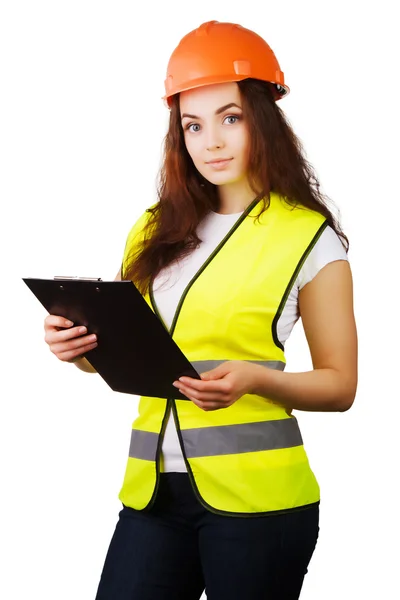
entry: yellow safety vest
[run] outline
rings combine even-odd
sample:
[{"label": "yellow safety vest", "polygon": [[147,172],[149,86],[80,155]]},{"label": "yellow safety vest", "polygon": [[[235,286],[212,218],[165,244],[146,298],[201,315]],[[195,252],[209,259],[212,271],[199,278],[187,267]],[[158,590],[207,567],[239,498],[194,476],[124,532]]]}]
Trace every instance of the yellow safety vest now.
[{"label": "yellow safety vest", "polygon": [[[245,516],[285,511],[319,502],[319,486],[309,464],[296,418],[288,413],[284,407],[258,395],[245,395],[230,407],[205,413],[190,401],[142,397],[139,404],[139,415],[134,422],[125,476],[119,498],[123,504],[139,510],[150,507],[156,495],[159,478],[162,440],[168,417],[172,410],[188,472],[196,494],[203,505],[214,512]],[[328,223],[322,215],[308,209],[290,207],[278,194],[272,193],[270,206],[259,218],[259,202],[254,200],[189,283],[180,301],[169,332],[200,374],[228,360],[244,360],[283,370],[285,365],[284,349],[277,336],[277,323],[294,282],[307,256]],[[128,263],[130,252],[139,239],[146,217],[146,213],[134,227],[128,237],[123,263],[123,273]],[[146,299],[157,314],[157,310],[151,289]]]}]

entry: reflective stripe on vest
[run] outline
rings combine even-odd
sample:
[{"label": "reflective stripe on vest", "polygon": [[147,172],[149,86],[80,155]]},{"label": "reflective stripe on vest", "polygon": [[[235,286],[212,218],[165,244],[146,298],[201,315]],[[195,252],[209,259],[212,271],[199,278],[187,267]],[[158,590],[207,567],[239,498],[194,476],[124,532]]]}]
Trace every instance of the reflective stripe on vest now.
[{"label": "reflective stripe on vest", "polygon": [[[296,418],[292,417],[287,419],[223,426],[217,426],[182,430],[182,436],[187,458],[196,458],[204,456],[213,456],[244,453],[295,447],[303,444]],[[155,460],[158,441],[158,434],[132,429],[129,457],[145,460]]]},{"label": "reflective stripe on vest", "polygon": [[[198,373],[202,373],[211,370],[228,361],[229,359],[224,360],[212,360],[192,361],[191,363],[194,367]],[[281,370],[282,372],[285,368],[285,363],[282,361],[270,361],[252,360],[250,361],[246,361],[276,370]]]},{"label": "reflective stripe on vest", "polygon": [[154,461],[156,458],[156,454],[159,436],[155,433],[134,429],[132,429],[129,453],[129,458],[138,458],[138,459]]}]

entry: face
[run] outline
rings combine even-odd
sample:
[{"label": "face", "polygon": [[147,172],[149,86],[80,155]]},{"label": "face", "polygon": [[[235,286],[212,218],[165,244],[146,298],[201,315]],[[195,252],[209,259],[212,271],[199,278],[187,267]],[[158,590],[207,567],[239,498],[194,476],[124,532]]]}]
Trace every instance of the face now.
[{"label": "face", "polygon": [[180,109],[182,126],[187,150],[195,166],[204,178],[213,184],[220,186],[238,183],[242,183],[247,180],[246,174],[248,161],[249,138],[247,128],[242,115],[242,104],[238,85],[234,82],[206,86],[180,93]]}]

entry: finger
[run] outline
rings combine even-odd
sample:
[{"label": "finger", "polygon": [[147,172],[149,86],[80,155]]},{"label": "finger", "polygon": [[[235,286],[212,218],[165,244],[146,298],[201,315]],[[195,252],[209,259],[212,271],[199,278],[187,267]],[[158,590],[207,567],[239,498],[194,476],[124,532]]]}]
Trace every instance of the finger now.
[{"label": "finger", "polygon": [[227,408],[229,405],[212,402],[207,402],[193,401],[193,402],[197,407],[206,412],[209,412],[224,409],[222,408]]},{"label": "finger", "polygon": [[213,381],[204,381],[190,378],[186,377],[183,377],[173,383],[175,387],[184,385],[184,386],[194,390],[208,392],[213,393],[226,392],[229,386],[226,381],[221,380]]},{"label": "finger", "polygon": [[45,318],[44,323],[45,329],[47,328],[54,327],[58,327],[63,328],[67,327],[71,327],[75,324],[73,322],[69,320],[64,317],[56,315],[49,315]]},{"label": "finger", "polygon": [[199,391],[189,387],[181,385],[179,391],[191,400],[209,403],[209,402],[224,403],[230,400],[224,394],[216,392],[211,391],[209,392]]},{"label": "finger", "polygon": [[232,369],[232,361],[228,361],[209,371],[200,374],[200,376],[203,380],[207,381],[221,379],[230,373]]},{"label": "finger", "polygon": [[200,386],[203,382],[199,379],[197,379],[185,376],[182,376],[182,377],[175,381],[174,384],[184,383],[186,385],[192,386],[195,384],[200,384]]},{"label": "finger", "polygon": [[65,342],[72,339],[79,338],[87,332],[87,328],[83,326],[64,329],[60,330],[56,328],[47,330],[45,333],[45,339],[46,343],[51,344],[56,344],[61,342]]},{"label": "finger", "polygon": [[73,360],[81,357],[85,354],[97,347],[98,343],[94,341],[94,343],[86,345],[77,349],[63,352],[56,354],[57,358],[65,362],[69,362]]},{"label": "finger", "polygon": [[89,335],[81,337],[79,337],[76,339],[72,339],[65,342],[61,342],[59,341],[50,345],[51,349],[54,353],[60,354],[64,352],[74,351],[80,348],[82,348],[93,343],[97,342],[97,337],[94,333]]}]

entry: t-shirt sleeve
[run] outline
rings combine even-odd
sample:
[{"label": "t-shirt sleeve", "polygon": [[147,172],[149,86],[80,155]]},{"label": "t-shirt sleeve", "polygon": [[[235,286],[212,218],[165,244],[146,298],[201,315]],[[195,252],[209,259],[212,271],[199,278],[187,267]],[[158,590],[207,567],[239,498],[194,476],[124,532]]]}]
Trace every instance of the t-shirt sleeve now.
[{"label": "t-shirt sleeve", "polygon": [[333,229],[328,226],[325,229],[304,263],[296,282],[298,289],[300,290],[315,277],[320,270],[329,263],[339,260],[348,260],[348,255],[339,237]]}]

